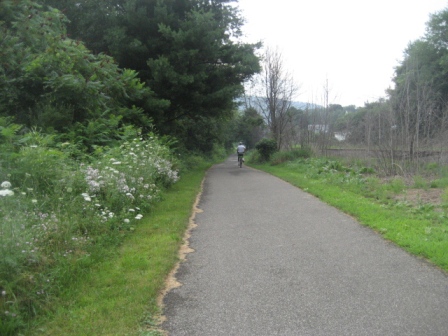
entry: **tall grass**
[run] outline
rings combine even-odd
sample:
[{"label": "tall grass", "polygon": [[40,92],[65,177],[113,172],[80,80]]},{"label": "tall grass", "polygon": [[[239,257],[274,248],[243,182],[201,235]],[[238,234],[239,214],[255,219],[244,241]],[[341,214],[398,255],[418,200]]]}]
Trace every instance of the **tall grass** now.
[{"label": "tall grass", "polygon": [[119,248],[113,249],[114,253],[90,267],[90,272],[68,287],[58,301],[58,308],[49,316],[38,319],[34,325],[22,334],[27,335],[68,335],[137,335],[141,336],[160,335],[157,331],[157,318],[160,313],[157,298],[165,285],[164,281],[178,260],[178,253],[191,213],[192,207],[201,188],[201,183],[205,171],[211,164],[203,161],[187,172],[183,172],[181,180],[164,192],[162,201],[156,204],[148,215],[142,218],[132,235],[128,235]]},{"label": "tall grass", "polygon": [[178,180],[177,170],[169,150],[155,137],[125,141],[115,148],[98,148],[97,153],[83,163],[72,159],[62,143],[57,149],[49,137],[34,137],[19,144],[3,144],[2,151],[0,177],[3,189],[0,198],[0,288],[0,335],[14,335],[25,326],[37,315],[51,309],[56,298],[70,284],[75,283],[86,275],[93,264],[106,257],[104,253],[111,250],[103,247],[118,246],[126,236],[133,232],[142,218],[160,198],[161,191]]}]

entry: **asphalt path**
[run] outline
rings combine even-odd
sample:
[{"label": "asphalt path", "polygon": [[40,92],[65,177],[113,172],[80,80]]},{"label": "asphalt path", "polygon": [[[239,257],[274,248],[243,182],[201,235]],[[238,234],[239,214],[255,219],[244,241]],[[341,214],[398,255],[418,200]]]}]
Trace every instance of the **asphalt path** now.
[{"label": "asphalt path", "polygon": [[180,266],[176,276],[182,286],[170,291],[164,298],[166,320],[161,327],[171,335],[206,336],[233,335],[382,335],[448,335],[448,275],[430,264],[411,255],[382,238],[371,230],[362,226],[353,219],[301,190],[273,176],[247,167],[238,168],[235,155],[210,169],[206,177],[199,207],[203,212],[197,215],[195,221],[198,226],[191,232],[190,247],[194,250]]}]

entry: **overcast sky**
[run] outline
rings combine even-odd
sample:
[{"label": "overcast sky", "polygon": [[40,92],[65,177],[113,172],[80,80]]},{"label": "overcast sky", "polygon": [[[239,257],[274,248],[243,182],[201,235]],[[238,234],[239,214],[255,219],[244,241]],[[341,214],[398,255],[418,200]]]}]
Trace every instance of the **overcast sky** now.
[{"label": "overcast sky", "polygon": [[292,72],[297,83],[301,86],[300,93],[296,100],[317,103],[323,103],[323,87],[327,78],[330,89],[330,102],[335,104],[364,106],[364,102],[373,102],[385,96],[385,90],[392,85],[391,81],[395,68],[403,58],[403,52],[409,43],[423,36],[425,32],[425,24],[429,19],[429,15],[444,9],[448,6],[448,0],[287,0],[239,0],[239,6],[246,21],[243,31],[248,42],[263,41],[266,46],[279,47],[288,70]]}]

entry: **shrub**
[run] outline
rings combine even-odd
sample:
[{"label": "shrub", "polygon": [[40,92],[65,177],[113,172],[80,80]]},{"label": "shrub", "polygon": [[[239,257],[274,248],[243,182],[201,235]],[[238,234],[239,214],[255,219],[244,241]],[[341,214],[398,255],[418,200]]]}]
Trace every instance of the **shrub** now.
[{"label": "shrub", "polygon": [[85,273],[88,267],[104,256],[104,247],[117,246],[125,235],[133,232],[133,228],[143,216],[160,197],[161,191],[177,181],[178,177],[170,151],[154,135],[145,140],[139,138],[122,142],[120,146],[109,148],[97,148],[95,156],[87,162],[77,162],[62,151],[49,146],[59,147],[50,137],[35,133],[26,135],[18,141],[24,145],[18,151],[4,157],[10,158],[6,167],[1,161],[0,224],[0,318],[0,335],[14,335],[37,314],[51,307],[51,303],[62,289]]},{"label": "shrub", "polygon": [[271,159],[271,163],[274,165],[289,161],[292,161],[301,158],[308,158],[312,156],[312,152],[311,149],[307,149],[303,148],[305,149],[295,149],[288,151],[277,152],[272,155]]},{"label": "shrub", "polygon": [[262,161],[266,161],[265,162],[270,160],[271,155],[277,151],[277,143],[275,140],[271,139],[263,139],[257,143],[255,147],[256,149],[259,153]]}]

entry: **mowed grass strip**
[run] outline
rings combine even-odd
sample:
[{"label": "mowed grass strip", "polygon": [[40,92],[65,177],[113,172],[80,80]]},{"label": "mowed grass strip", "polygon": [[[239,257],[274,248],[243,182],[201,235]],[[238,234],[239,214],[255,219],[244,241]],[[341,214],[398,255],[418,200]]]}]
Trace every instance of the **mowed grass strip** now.
[{"label": "mowed grass strip", "polygon": [[157,303],[157,298],[164,287],[166,277],[179,260],[179,250],[192,213],[194,203],[201,188],[201,184],[208,166],[203,166],[186,174],[168,191],[164,193],[163,201],[155,206],[152,213],[143,217],[133,233],[128,236],[123,244],[112,257],[94,266],[81,282],[72,288],[67,289],[53,315],[28,332],[27,335],[137,335],[158,335],[157,331],[151,330],[156,323],[155,319],[160,312]]},{"label": "mowed grass strip", "polygon": [[448,272],[448,222],[441,226],[433,223],[430,219],[418,218],[405,209],[395,208],[388,208],[372,199],[330,184],[327,180],[310,179],[296,167],[283,164],[273,166],[269,164],[251,164],[252,167],[262,170],[280,178],[312,194],[327,203],[354,217],[362,224],[370,227],[379,233],[385,238],[395,243],[416,256],[423,257]]}]

